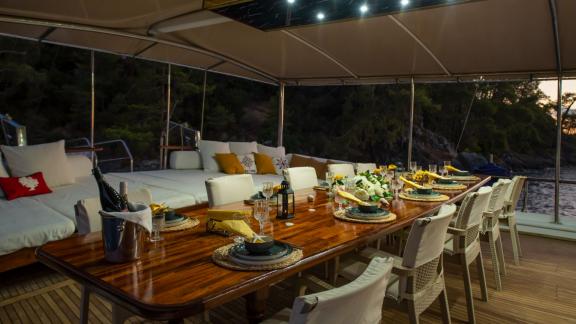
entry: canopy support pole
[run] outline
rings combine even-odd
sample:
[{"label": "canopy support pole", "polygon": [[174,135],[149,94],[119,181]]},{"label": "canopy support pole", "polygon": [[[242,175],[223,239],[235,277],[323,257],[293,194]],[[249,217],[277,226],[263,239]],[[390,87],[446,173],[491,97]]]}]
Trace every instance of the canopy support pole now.
[{"label": "canopy support pole", "polygon": [[91,72],[91,106],[90,129],[90,146],[92,147],[91,152],[91,162],[95,167],[95,152],[94,148],[95,138],[95,67],[94,52],[92,49],[90,58]]},{"label": "canopy support pole", "polygon": [[409,126],[408,143],[407,166],[408,168],[412,159],[413,137],[414,120],[415,100],[415,86],[414,79],[412,76],[410,83],[411,90],[410,99],[410,117]]},{"label": "canopy support pole", "polygon": [[285,84],[282,80],[279,85],[279,94],[278,115],[277,146],[283,146],[283,133],[284,127],[285,105]]},{"label": "canopy support pole", "polygon": [[562,96],[563,74],[563,68],[562,63],[559,30],[556,1],[554,0],[549,0],[549,5],[551,14],[553,31],[554,33],[555,49],[557,69],[558,79],[558,87],[557,110],[556,114],[557,124],[556,150],[555,161],[555,182],[554,221],[555,224],[560,224],[560,188],[561,166],[561,156],[562,124]]},{"label": "canopy support pole", "polygon": [[201,138],[203,138],[204,132],[204,126],[205,106],[206,97],[207,79],[207,70],[204,71],[203,88],[202,102],[201,115],[200,135]]},{"label": "canopy support pole", "polygon": [[474,92],[468,108],[467,114],[464,121],[463,127],[456,146],[456,152],[458,152],[459,147],[461,143],[464,133],[468,123],[471,112],[471,110],[475,101],[478,91],[478,84],[476,84],[475,90]]},{"label": "canopy support pole", "polygon": [[171,118],[171,64],[168,64],[167,87],[167,94],[166,115],[166,119],[164,147],[163,162],[162,160],[163,169],[167,168],[168,157],[169,149],[168,151],[169,141],[170,122]]}]

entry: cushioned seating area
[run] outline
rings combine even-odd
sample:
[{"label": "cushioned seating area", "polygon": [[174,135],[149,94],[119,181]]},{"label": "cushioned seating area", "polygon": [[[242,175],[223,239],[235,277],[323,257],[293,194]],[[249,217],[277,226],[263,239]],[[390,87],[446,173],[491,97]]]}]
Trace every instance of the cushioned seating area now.
[{"label": "cushioned seating area", "polygon": [[0,255],[8,254],[23,248],[39,246],[49,241],[57,240],[65,238],[73,234],[75,230],[75,226],[73,221],[54,210],[31,198],[21,198],[12,201],[0,200]]}]

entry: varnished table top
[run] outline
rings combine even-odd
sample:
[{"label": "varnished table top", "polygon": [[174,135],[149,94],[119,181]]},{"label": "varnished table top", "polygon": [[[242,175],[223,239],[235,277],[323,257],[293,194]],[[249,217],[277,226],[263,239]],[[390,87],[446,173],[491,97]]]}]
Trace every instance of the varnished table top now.
[{"label": "varnished table top", "polygon": [[[105,261],[100,231],[48,243],[37,250],[37,257],[41,262],[66,275],[132,312],[151,319],[169,319],[186,317],[217,306],[280,281],[301,271],[350,251],[380,236],[410,225],[414,219],[436,212],[442,203],[399,201],[393,201],[392,211],[397,214],[397,221],[387,224],[367,224],[346,222],[335,219],[332,214],[332,203],[328,201],[326,193],[318,190],[314,203],[307,202],[306,196],[313,190],[297,191],[296,208],[296,217],[290,220],[295,226],[287,227],[284,221],[273,220],[275,238],[289,243],[303,250],[303,259],[294,265],[276,271],[248,272],[229,270],[215,265],[211,260],[211,254],[217,248],[230,243],[232,239],[205,232],[205,222],[206,208],[186,213],[200,219],[200,225],[190,230],[163,234],[164,240],[157,243],[146,243],[147,249],[139,261],[123,264],[112,264]],[[467,190],[453,193],[443,192],[452,197],[448,203],[461,200],[467,192],[474,191],[489,181],[490,177],[484,177],[478,182],[470,183]],[[239,209],[252,208],[241,203],[237,203],[221,207],[225,209]]]}]

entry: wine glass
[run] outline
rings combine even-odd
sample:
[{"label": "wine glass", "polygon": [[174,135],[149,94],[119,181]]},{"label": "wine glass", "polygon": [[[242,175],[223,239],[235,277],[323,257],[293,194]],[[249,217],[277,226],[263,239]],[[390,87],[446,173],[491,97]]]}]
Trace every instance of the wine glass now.
[{"label": "wine glass", "polygon": [[416,170],[418,166],[417,162],[415,161],[410,161],[409,166],[409,168],[412,173],[416,172]]},{"label": "wine glass", "polygon": [[262,190],[262,194],[265,198],[267,208],[269,205],[269,201],[273,194],[273,192],[274,184],[271,182],[264,182],[263,185]]},{"label": "wine glass", "polygon": [[267,221],[268,217],[268,205],[266,200],[260,199],[254,200],[253,216],[258,222],[259,223],[260,235],[262,235],[264,230],[264,223]]},{"label": "wine glass", "polygon": [[346,178],[345,186],[345,190],[350,193],[354,193],[356,188],[356,183],[353,178]]},{"label": "wine glass", "polygon": [[327,171],[325,175],[326,182],[328,185],[328,187],[331,187],[333,183],[334,177],[334,173],[330,171]]},{"label": "wine glass", "polygon": [[150,238],[150,242],[157,242],[163,240],[160,233],[162,228],[164,225],[164,220],[165,218],[164,213],[159,213],[157,214],[152,216],[152,232]]},{"label": "wine glass", "polygon": [[438,171],[438,166],[435,164],[430,164],[428,170],[429,168],[429,172],[433,173],[437,173]]},{"label": "wine glass", "polygon": [[444,175],[447,175],[449,173],[447,167],[451,166],[451,161],[444,161],[443,164],[444,167],[443,168]]},{"label": "wine glass", "polygon": [[338,208],[337,211],[339,211],[343,210],[342,203],[343,205],[344,198],[343,198],[338,194],[339,188],[339,186],[334,186],[333,190],[332,190],[334,198],[334,201],[338,204]]}]

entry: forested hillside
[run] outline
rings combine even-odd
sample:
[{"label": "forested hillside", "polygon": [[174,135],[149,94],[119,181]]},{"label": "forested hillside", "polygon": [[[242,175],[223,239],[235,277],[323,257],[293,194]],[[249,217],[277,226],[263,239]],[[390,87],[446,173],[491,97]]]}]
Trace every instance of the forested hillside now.
[{"label": "forested hillside", "polygon": [[[536,158],[542,164],[551,164],[555,145],[555,121],[548,112],[551,108],[541,103],[544,98],[535,81],[485,84],[416,84],[415,157],[423,162],[440,159],[456,154],[456,147],[470,103],[474,96],[471,114],[458,151],[476,152],[485,155],[492,153],[508,162]],[[409,115],[409,84],[394,85],[326,87],[288,87],[286,93],[286,118],[285,141],[288,151],[356,161],[397,161],[405,158]],[[90,86],[90,55],[88,51],[0,37],[0,113],[7,113],[28,128],[29,143],[37,143],[63,138],[87,137],[89,132]],[[96,52],[96,140],[123,138],[128,141],[138,161],[157,159],[159,138],[166,101],[166,83],[167,65]],[[216,140],[256,140],[273,144],[276,139],[277,113],[277,87],[215,74],[208,74],[204,138]],[[173,88],[174,120],[200,128],[203,72],[181,67],[173,67]],[[566,163],[576,163],[576,137],[565,135],[563,152]],[[566,124],[576,124],[574,115],[567,117]]]}]

